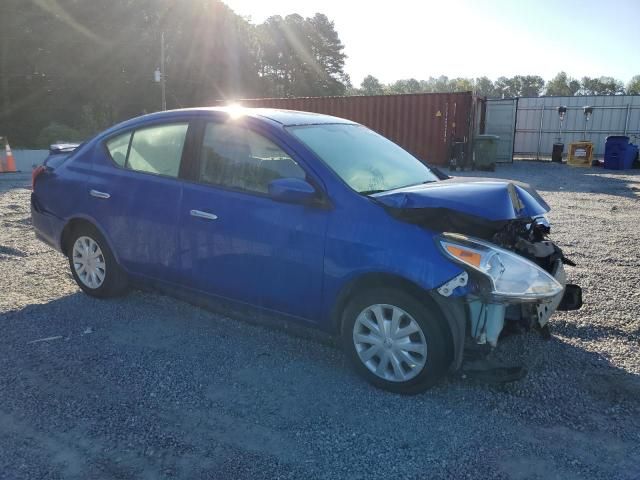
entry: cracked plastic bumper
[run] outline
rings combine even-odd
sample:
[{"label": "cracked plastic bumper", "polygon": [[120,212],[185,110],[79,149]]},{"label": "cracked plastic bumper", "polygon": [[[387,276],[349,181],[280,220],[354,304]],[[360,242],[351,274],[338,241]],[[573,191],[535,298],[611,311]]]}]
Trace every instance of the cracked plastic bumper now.
[{"label": "cracked plastic bumper", "polygon": [[[495,348],[506,321],[506,311],[508,305],[515,305],[512,301],[502,302],[498,299],[493,299],[489,302],[480,298],[469,297],[468,301],[470,326],[470,335],[477,344],[488,344]],[[551,315],[555,312],[565,296],[566,276],[562,262],[557,259],[552,272],[555,279],[563,286],[563,290],[552,298],[532,304],[523,304],[523,315],[530,316],[535,315],[535,319],[531,318],[530,320],[535,320],[539,327],[544,327],[548,322]]]}]

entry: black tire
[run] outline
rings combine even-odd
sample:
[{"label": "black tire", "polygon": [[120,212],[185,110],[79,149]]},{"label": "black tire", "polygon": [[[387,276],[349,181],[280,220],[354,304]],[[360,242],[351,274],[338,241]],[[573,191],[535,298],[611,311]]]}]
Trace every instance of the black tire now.
[{"label": "black tire", "polygon": [[[107,242],[97,228],[90,224],[84,224],[75,227],[69,236],[66,246],[66,251],[72,275],[79,287],[88,295],[99,298],[108,298],[120,296],[127,292],[128,285],[128,281],[126,273],[118,264]],[[81,280],[74,265],[73,254],[74,245],[79,237],[88,237],[97,243],[101,250],[105,265],[104,272],[104,279],[100,285],[96,288],[92,288]]]},{"label": "black tire", "polygon": [[[441,314],[435,305],[429,305],[398,289],[379,287],[359,293],[349,301],[343,312],[341,334],[345,351],[356,371],[369,382],[377,387],[391,392],[411,395],[423,392],[437,383],[445,374],[449,365],[453,348],[448,337],[442,330],[446,327]],[[369,370],[360,358],[353,339],[354,327],[357,317],[368,307],[377,304],[383,304],[396,306],[408,313],[419,324],[427,344],[426,362],[420,373],[406,381],[392,381],[384,379]]]}]

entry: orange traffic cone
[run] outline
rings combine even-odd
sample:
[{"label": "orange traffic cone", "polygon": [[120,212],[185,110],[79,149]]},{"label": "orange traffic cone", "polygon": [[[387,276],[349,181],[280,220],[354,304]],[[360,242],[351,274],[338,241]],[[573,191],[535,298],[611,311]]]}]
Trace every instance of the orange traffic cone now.
[{"label": "orange traffic cone", "polygon": [[5,163],[6,167],[5,171],[6,173],[13,172],[17,172],[16,167],[15,160],[8,142],[7,142],[5,147],[6,153],[6,158]]}]

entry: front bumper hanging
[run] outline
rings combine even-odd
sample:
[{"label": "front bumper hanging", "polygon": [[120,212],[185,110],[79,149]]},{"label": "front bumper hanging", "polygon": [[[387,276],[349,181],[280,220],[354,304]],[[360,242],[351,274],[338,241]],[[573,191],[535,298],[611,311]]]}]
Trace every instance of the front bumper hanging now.
[{"label": "front bumper hanging", "polygon": [[[551,298],[541,302],[516,304],[504,302],[487,302],[483,299],[478,297],[468,297],[470,335],[477,344],[488,344],[495,348],[506,322],[515,321],[528,328],[535,327],[541,329],[546,326],[552,314],[557,310],[560,305],[573,307],[572,309],[579,308],[581,304],[581,290],[579,286],[573,285],[567,290],[566,275],[562,262],[559,258],[555,263],[552,272],[555,279],[564,287],[562,292]],[[514,306],[516,312],[514,316]]]}]

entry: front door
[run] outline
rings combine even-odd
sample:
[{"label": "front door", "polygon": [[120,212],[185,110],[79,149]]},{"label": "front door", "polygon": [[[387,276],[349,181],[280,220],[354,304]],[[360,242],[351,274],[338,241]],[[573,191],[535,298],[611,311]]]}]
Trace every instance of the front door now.
[{"label": "front door", "polygon": [[322,207],[280,202],[269,197],[268,182],[278,178],[309,178],[290,150],[268,134],[248,127],[238,119],[230,121],[210,121],[202,126],[197,183],[185,184],[180,212],[180,267],[184,282],[199,290],[308,319],[316,319],[321,299],[324,245],[327,222],[327,209]]}]

